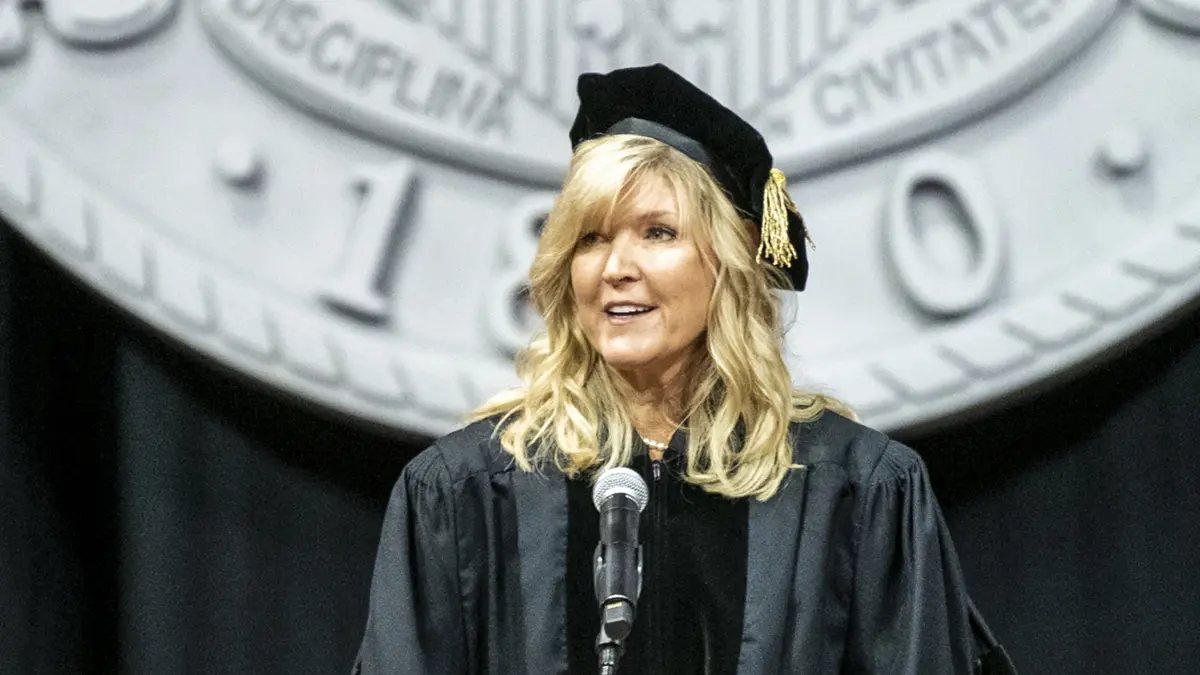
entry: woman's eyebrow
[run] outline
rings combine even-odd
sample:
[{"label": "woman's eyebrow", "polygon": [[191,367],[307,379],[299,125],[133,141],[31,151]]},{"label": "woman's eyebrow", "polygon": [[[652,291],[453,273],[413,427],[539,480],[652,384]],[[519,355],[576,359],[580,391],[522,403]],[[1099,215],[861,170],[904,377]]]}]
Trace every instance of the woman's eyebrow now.
[{"label": "woman's eyebrow", "polygon": [[666,216],[673,218],[677,217],[677,215],[674,211],[664,210],[656,210],[652,211],[648,211],[637,215],[637,219],[643,221],[656,220]]}]

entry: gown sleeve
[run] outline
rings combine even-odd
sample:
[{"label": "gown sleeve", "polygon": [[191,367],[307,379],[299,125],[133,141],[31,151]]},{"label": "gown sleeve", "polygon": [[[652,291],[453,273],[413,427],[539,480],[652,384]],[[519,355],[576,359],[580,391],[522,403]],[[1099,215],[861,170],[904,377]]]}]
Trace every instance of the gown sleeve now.
[{"label": "gown sleeve", "polygon": [[372,578],[366,627],[352,673],[356,675],[463,674],[467,672],[460,580],[457,556],[456,513],[453,486],[444,460],[436,448],[430,448],[408,463],[393,490],[386,511]]},{"label": "gown sleeve", "polygon": [[890,442],[867,484],[859,491],[855,524],[857,541],[848,643],[849,672],[864,675],[1016,675],[1011,662],[969,599],[959,562],[921,459],[915,452],[895,442]]}]

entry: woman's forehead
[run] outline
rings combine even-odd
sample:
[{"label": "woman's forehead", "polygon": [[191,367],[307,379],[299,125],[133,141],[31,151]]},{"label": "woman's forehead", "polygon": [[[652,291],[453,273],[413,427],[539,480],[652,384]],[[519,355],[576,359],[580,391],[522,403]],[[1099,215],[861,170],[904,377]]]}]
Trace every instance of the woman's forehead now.
[{"label": "woman's forehead", "polygon": [[664,178],[657,176],[648,176],[637,181],[631,186],[627,203],[627,213],[636,217],[644,214],[679,215],[678,198],[674,187]]},{"label": "woman's forehead", "polygon": [[677,193],[672,184],[664,178],[656,175],[648,175],[631,181],[618,198],[606,225],[642,222],[648,220],[670,220],[674,222],[680,219],[680,207]]}]

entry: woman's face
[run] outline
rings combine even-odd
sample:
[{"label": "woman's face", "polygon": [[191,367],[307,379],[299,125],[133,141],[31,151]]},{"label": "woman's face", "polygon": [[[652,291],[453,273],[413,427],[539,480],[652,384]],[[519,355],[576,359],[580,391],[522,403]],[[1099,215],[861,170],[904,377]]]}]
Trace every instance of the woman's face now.
[{"label": "woman's face", "polygon": [[573,258],[571,274],[578,321],[589,342],[614,369],[627,374],[660,377],[680,372],[697,347],[706,327],[708,306],[715,282],[695,242],[681,226],[675,194],[664,180],[651,178],[606,232],[583,230]]}]

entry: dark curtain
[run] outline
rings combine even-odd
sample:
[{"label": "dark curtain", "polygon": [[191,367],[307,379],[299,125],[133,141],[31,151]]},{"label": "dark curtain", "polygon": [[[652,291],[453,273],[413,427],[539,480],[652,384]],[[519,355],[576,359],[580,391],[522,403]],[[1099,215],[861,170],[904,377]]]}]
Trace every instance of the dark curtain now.
[{"label": "dark curtain", "polygon": [[[347,673],[363,622],[372,562],[387,492],[404,464],[427,440],[373,433],[266,391],[175,347],[80,286],[9,230],[0,231],[0,673],[263,673]],[[1200,312],[1192,312],[1163,335],[1032,401],[961,427],[908,440],[926,455],[976,601],[1025,674],[1194,673],[1200,658],[1200,486],[1193,460],[1200,431]]]}]

